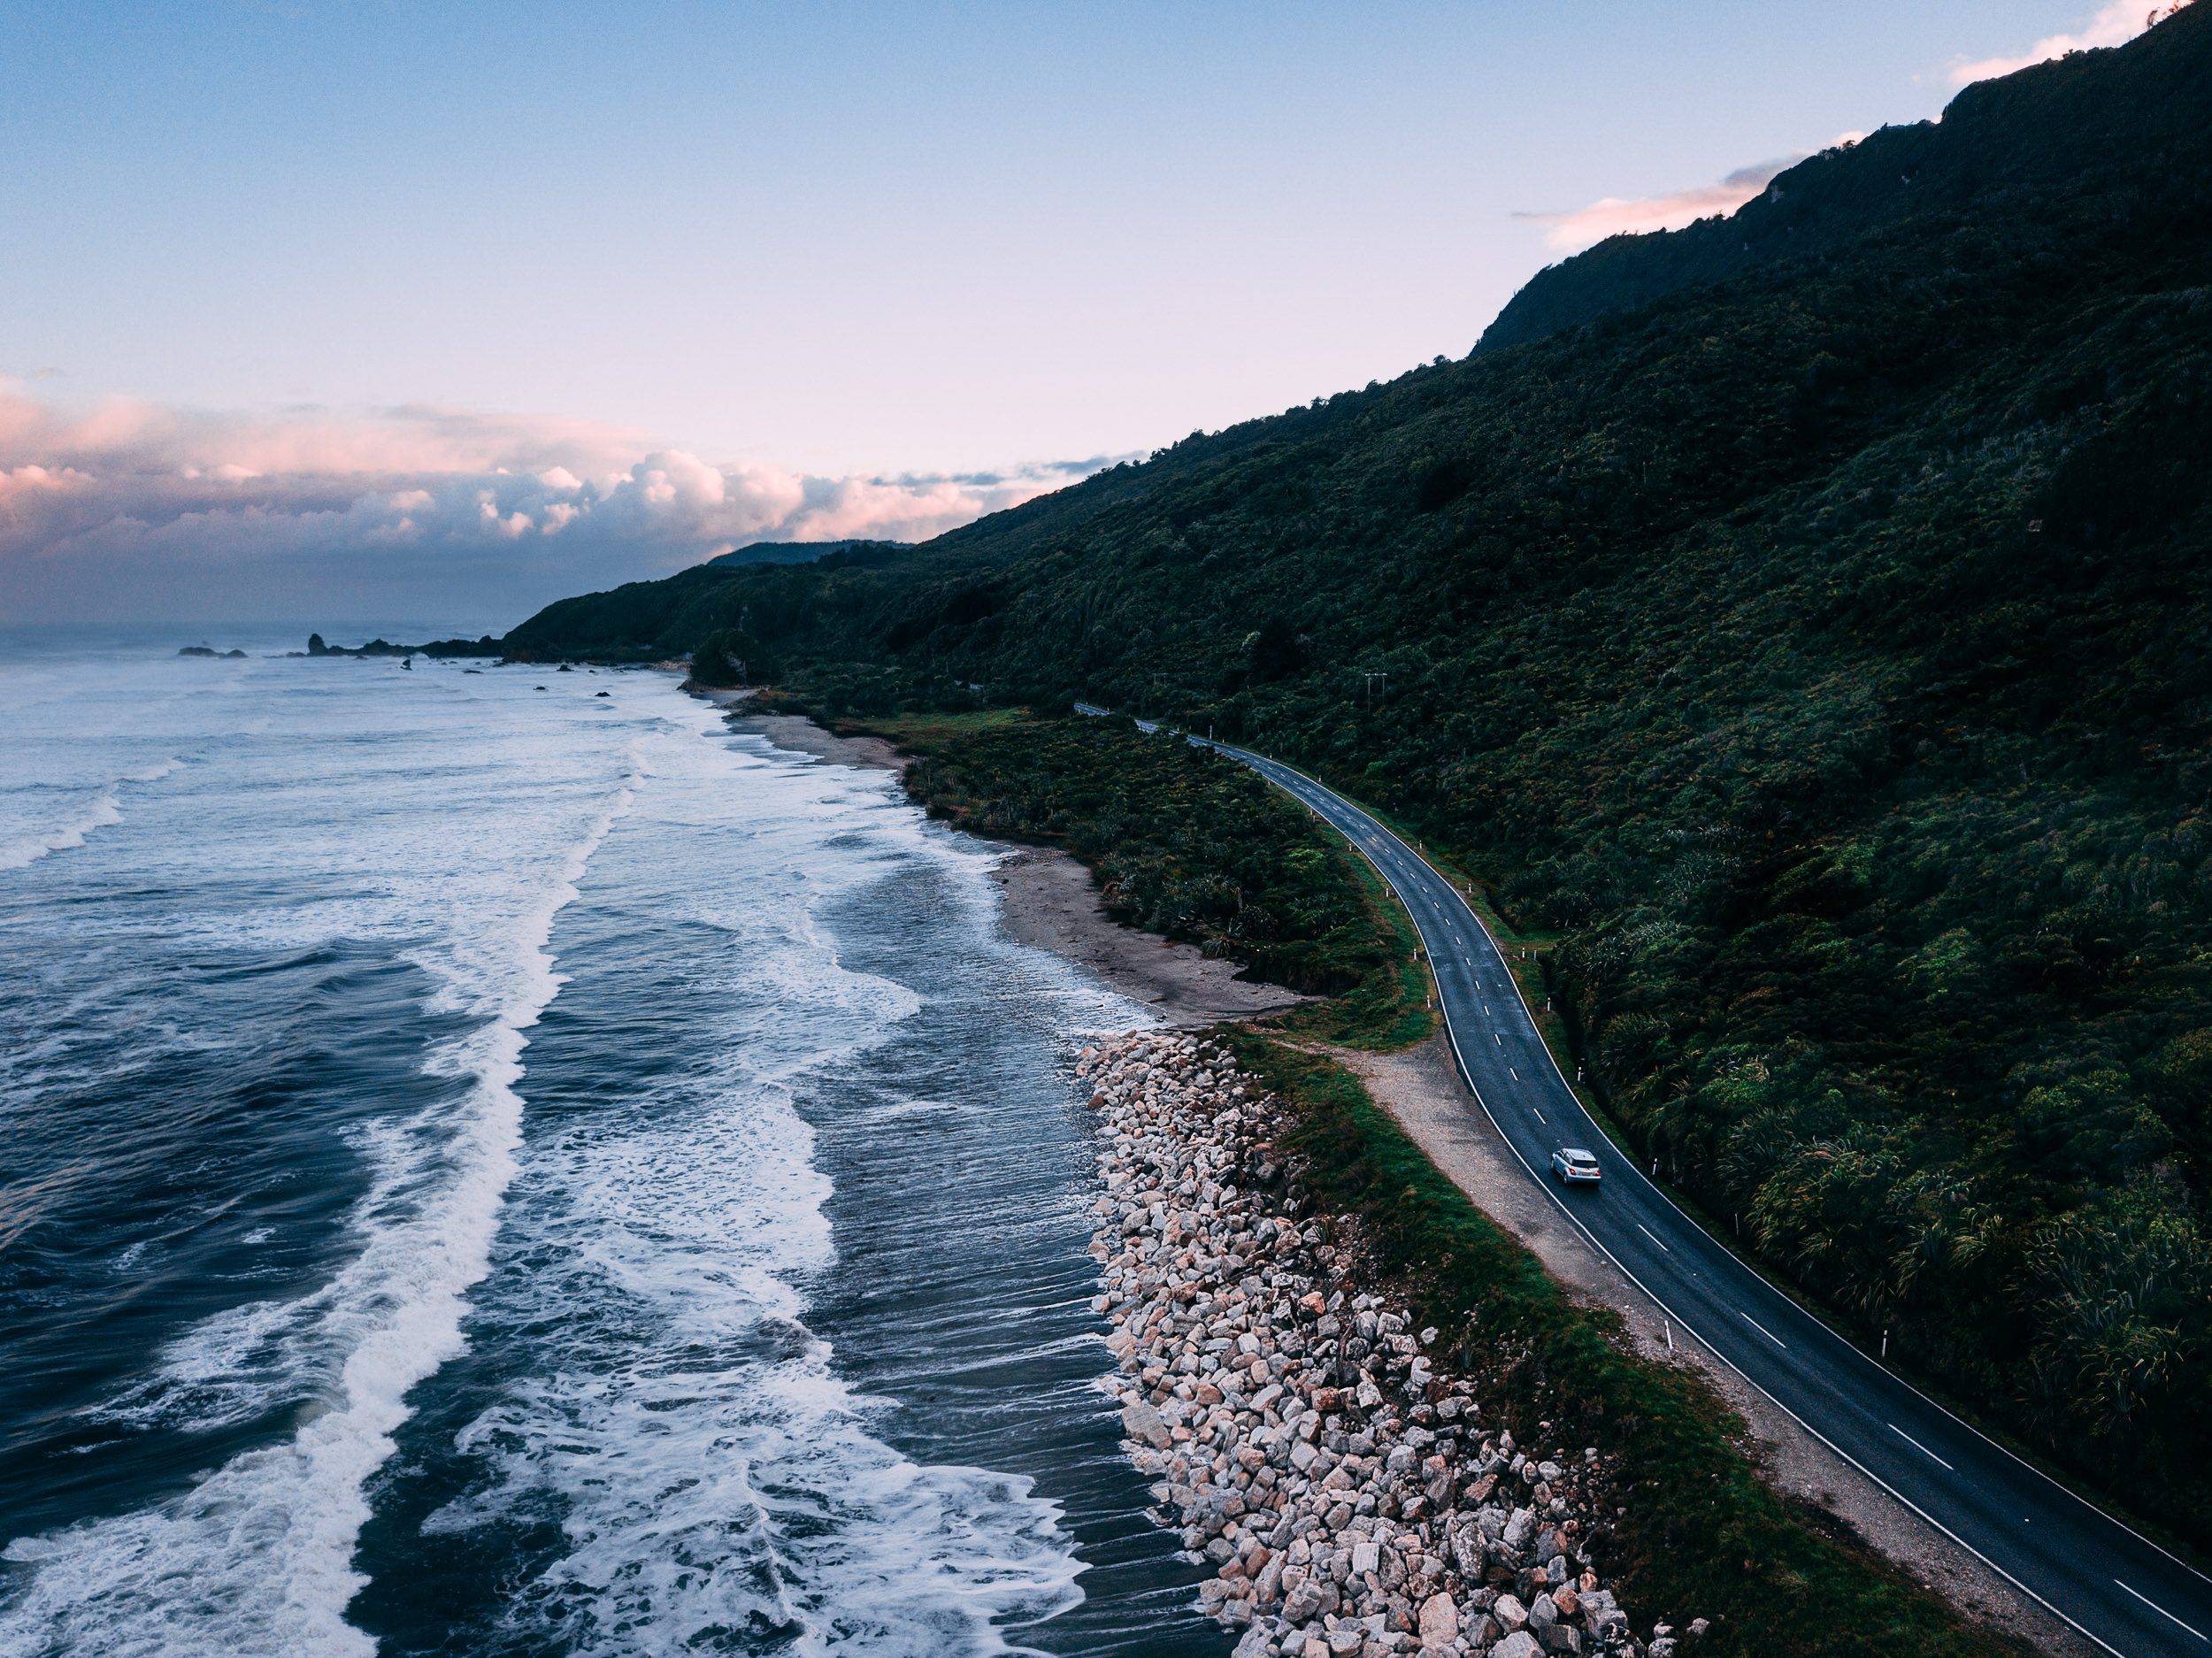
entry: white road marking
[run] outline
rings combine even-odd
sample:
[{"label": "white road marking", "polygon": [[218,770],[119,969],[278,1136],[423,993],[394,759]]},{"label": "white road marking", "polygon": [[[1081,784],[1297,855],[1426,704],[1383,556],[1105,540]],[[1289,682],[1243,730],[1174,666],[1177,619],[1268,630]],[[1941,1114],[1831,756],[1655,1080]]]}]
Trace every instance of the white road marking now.
[{"label": "white road marking", "polygon": [[[1987,1565],[2016,1587],[2075,1629],[2078,1632],[2110,1654],[2112,1658],[2125,1658],[2123,1654],[2108,1641],[2098,1636],[2078,1621],[2062,1611],[2050,1600],[2032,1588],[2020,1578],[2006,1570],[1989,1556],[1968,1543],[1933,1515],[1921,1508],[1901,1493],[1889,1486],[1868,1469],[1859,1463],[1823,1435],[1808,1421],[1769,1393],[1768,1398],[1782,1409],[1809,1432],[1846,1461],[1865,1473],[1904,1507],[1919,1516],[1966,1551]],[[1252,765],[1263,775],[1277,782],[1302,801],[1322,800],[1333,809],[1334,802],[1333,797],[1327,796],[1324,791],[1313,790],[1309,794],[1311,786],[1302,778],[1271,762],[1265,761],[1251,756],[1237,754],[1236,757]],[[1584,1228],[1584,1232],[1593,1245],[1610,1258],[1610,1252]],[[2203,1633],[2176,1619],[2177,1623],[2201,1640],[2208,1639]],[[2116,1577],[2114,1582],[2139,1600],[2146,1599]],[[1640,1290],[1646,1287],[1635,1278],[1634,1274],[1623,1266],[1622,1270]],[[1333,810],[1326,820],[1341,829],[1343,825]],[[1348,810],[1345,821],[1356,822],[1360,814]],[[2154,1602],[2147,1602],[2170,1619],[2173,1615],[2165,1612],[2164,1608],[2156,1607]],[[1147,730],[1156,729],[1156,725],[1149,722],[1137,722]],[[1485,1110],[1489,1109],[1483,1100],[1478,1088],[1476,1097],[1479,1104],[1483,1104]],[[1317,817],[1324,816],[1323,808],[1316,805],[1313,809]],[[1214,745],[1224,752],[1235,752],[1222,745]],[[1537,1171],[1531,1166],[1528,1171],[1533,1178]],[[1455,887],[1455,902],[1462,902],[1457,892]],[[1728,1362],[1716,1351],[1715,1356],[1722,1358],[1724,1363]],[[2023,1525],[2032,1524],[2029,1519],[2024,1517]],[[1775,1339],[1770,1333],[1762,1330],[1762,1333],[1768,1334],[1770,1339]],[[1616,1260],[1615,1264],[1619,1267],[1621,1263]],[[2139,1537],[2136,1537],[2137,1541],[2144,1541]],[[2020,1463],[2023,1468],[2029,1467],[2024,1463]],[[2130,1531],[2129,1536],[2137,1536]],[[1668,1332],[1671,1338],[1671,1326]],[[2016,1457],[2015,1462],[2020,1461]]]},{"label": "white road marking", "polygon": [[1547,1119],[1544,1118],[1540,1111],[1531,1108],[1540,1123],[1548,1125]]},{"label": "white road marking", "polygon": [[1948,1471],[1955,1471],[1953,1466],[1891,1423],[1891,1431],[1944,1468]]},{"label": "white road marking", "polygon": [[1787,1351],[1787,1345],[1750,1318],[1748,1314],[1741,1314],[1752,1326],[1755,1330],[1783,1349]]},{"label": "white road marking", "polygon": [[2201,1641],[2208,1639],[2204,1634],[2155,1603],[2124,1583],[2116,1578],[2115,1583],[2136,1599],[2167,1618]]},{"label": "white road marking", "polygon": [[1494,1032],[1494,1039],[1502,1048],[1502,1034]]},{"label": "white road marking", "polygon": [[1647,1238],[1662,1248],[1663,1252],[1671,1253],[1670,1249],[1644,1226],[1639,1222],[1638,1229],[1644,1232]]}]

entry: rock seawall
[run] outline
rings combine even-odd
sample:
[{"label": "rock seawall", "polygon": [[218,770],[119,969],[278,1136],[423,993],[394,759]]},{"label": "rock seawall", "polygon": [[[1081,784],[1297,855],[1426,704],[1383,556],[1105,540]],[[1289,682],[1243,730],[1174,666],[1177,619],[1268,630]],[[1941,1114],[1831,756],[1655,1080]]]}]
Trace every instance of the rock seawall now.
[{"label": "rock seawall", "polygon": [[[1618,1513],[1612,1459],[1596,1448],[1517,1444],[1510,1432],[1486,1428],[1475,1386],[1438,1368],[1439,1331],[1412,1329],[1407,1310],[1358,1283],[1351,1253],[1330,1240],[1333,1225],[1305,1214],[1295,1184],[1281,1191],[1273,1141],[1289,1117],[1217,1047],[1174,1032],[1142,1031],[1083,1050],[1077,1073],[1092,1086],[1105,1190],[1091,1252],[1103,1270],[1094,1310],[1109,1318],[1126,1450],[1141,1472],[1155,1478],[1156,1516],[1218,1570],[1200,1591],[1208,1611],[1243,1632],[1238,1658],[1281,1654],[1304,1658],[1411,1653],[1498,1658],[1594,1652],[1675,1658],[1678,1641],[1663,1623],[1638,1641],[1599,1570],[1602,1542]],[[1704,1635],[1701,1619],[1679,1644]]]}]

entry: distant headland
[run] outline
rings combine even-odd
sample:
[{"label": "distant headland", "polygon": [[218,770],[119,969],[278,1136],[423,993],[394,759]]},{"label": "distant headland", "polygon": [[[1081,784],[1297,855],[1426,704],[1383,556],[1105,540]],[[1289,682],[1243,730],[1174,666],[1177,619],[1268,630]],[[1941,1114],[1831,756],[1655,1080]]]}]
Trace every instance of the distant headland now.
[{"label": "distant headland", "polygon": [[[319,632],[310,635],[305,654],[310,656],[405,656],[420,654],[434,657],[496,656],[502,654],[502,641],[488,633],[477,640],[449,639],[417,645],[395,644],[380,637],[355,648],[327,644]],[[202,654],[194,650],[184,654]]]}]

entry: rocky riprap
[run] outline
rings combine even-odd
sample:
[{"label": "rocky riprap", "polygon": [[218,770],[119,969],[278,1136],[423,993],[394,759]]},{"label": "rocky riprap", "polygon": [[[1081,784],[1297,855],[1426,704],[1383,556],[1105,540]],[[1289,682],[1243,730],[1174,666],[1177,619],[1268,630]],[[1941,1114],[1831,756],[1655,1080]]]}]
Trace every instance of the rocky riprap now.
[{"label": "rocky riprap", "polygon": [[[1499,1658],[1601,1652],[1674,1658],[1678,1642],[1663,1623],[1639,1642],[1597,1570],[1598,1545],[1616,1514],[1610,1459],[1597,1449],[1522,1449],[1509,1432],[1486,1430],[1474,1385],[1436,1368],[1437,1329],[1413,1330],[1407,1312],[1356,1284],[1349,1252],[1325,1240],[1294,1181],[1280,1191],[1273,1141],[1289,1119],[1222,1048],[1173,1032],[1139,1032],[1081,1052],[1077,1075],[1091,1082],[1106,1194],[1094,1206],[1102,1223],[1090,1249],[1104,1270],[1094,1310],[1110,1318],[1126,1448],[1140,1471],[1156,1478],[1156,1516],[1218,1570],[1200,1590],[1207,1611],[1243,1630],[1237,1658],[1412,1653]],[[1683,1646],[1705,1634],[1700,1619]]]}]

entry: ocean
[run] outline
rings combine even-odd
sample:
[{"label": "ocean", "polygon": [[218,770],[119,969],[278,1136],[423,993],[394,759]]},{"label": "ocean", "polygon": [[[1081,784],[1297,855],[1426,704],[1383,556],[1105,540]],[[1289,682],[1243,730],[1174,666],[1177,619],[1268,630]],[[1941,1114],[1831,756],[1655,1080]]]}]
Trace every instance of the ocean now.
[{"label": "ocean", "polygon": [[1086,1036],[1147,1022],[1144,1011],[1002,932],[989,847],[927,822],[888,777],[772,749],[656,672],[285,656],[296,641],[241,634],[242,657],[180,658],[176,640],[11,637],[0,672],[0,1654],[1211,1653],[1228,1644],[1192,1610],[1201,1572],[1151,1521],[1097,1378],[1110,1365],[1091,1309],[1092,1130],[1069,1065]]}]

